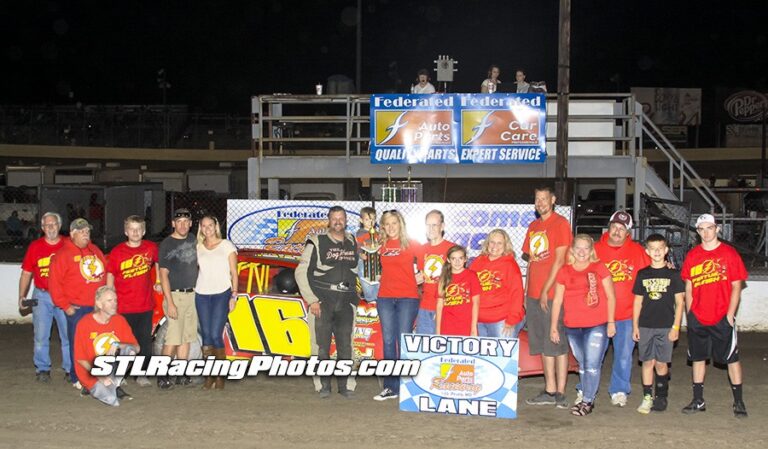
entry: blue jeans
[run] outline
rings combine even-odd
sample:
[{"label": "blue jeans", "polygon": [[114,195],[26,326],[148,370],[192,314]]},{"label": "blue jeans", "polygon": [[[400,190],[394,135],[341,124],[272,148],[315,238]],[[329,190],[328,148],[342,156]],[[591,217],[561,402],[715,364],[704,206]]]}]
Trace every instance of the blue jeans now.
[{"label": "blue jeans", "polygon": [[363,294],[363,298],[368,302],[373,302],[377,300],[380,283],[370,283],[365,280],[363,276],[363,260],[358,261],[357,271],[360,282]]},{"label": "blue jeans", "polygon": [[231,297],[231,288],[219,294],[203,294],[195,293],[195,305],[202,334],[203,346],[212,346],[219,349],[224,348],[223,331],[229,312],[229,301]]},{"label": "blue jeans", "polygon": [[33,361],[37,372],[46,371],[51,371],[50,344],[50,339],[52,323],[55,319],[61,343],[62,361],[62,368],[65,372],[69,373],[72,369],[70,350],[70,345],[68,337],[66,316],[62,309],[55,306],[52,301],[50,295],[47,291],[35,288],[32,297],[38,301],[38,305],[33,308],[34,347],[33,354]]},{"label": "blue jeans", "polygon": [[505,326],[505,320],[492,323],[482,323],[478,322],[478,337],[496,337],[517,338],[520,332],[523,328],[525,324],[525,319],[523,319],[513,327],[512,334],[508,337],[502,334]]},{"label": "blue jeans", "polygon": [[419,309],[417,315],[415,329],[415,333],[420,334],[425,334],[434,335],[436,332],[436,311],[432,311],[424,309]]},{"label": "blue jeans", "polygon": [[565,328],[568,338],[572,353],[577,360],[579,364],[580,383],[582,387],[584,402],[593,402],[596,396],[600,381],[603,360],[608,344],[606,324],[588,328]]},{"label": "blue jeans", "polygon": [[622,392],[628,395],[631,393],[631,384],[630,380],[631,376],[633,357],[633,352],[635,343],[632,337],[633,328],[632,323],[632,319],[616,321],[616,333],[613,339],[613,361],[610,385],[608,391],[611,394]]},{"label": "blue jeans", "polygon": [[[413,330],[414,322],[418,312],[419,306],[419,300],[415,298],[379,298],[376,305],[382,330],[383,348],[383,353],[384,359],[389,360],[399,359],[400,352],[399,345],[401,335],[405,333],[411,333]],[[383,379],[384,387],[390,389],[394,392],[399,394],[399,377],[388,376]]]},{"label": "blue jeans", "polygon": [[[79,306],[72,315],[66,315],[67,319],[67,333],[69,341],[70,357],[73,364],[77,363],[74,356],[74,349],[75,345],[74,341],[75,337],[75,332],[77,325],[82,318],[86,315],[93,312],[93,306]],[[73,384],[79,382],[75,371],[75,369],[70,369],[70,379]]]}]

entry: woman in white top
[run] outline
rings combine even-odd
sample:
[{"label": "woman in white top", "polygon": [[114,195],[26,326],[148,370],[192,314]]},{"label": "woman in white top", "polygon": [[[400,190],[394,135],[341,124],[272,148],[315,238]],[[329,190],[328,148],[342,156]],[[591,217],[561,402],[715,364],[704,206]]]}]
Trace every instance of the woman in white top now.
[{"label": "woman in white top", "polygon": [[530,84],[525,81],[526,77],[524,70],[517,70],[515,77],[517,86],[516,91],[518,93],[530,93]]},{"label": "woman in white top", "polygon": [[427,69],[422,69],[417,72],[417,78],[415,83],[411,87],[411,94],[431,94],[436,92],[435,88],[429,81],[429,73]]},{"label": "woman in white top", "polygon": [[483,81],[481,85],[481,93],[495,93],[498,89],[498,85],[502,83],[498,78],[500,75],[500,68],[496,65],[490,65],[488,72],[488,78]]},{"label": "woman in white top", "polygon": [[[201,218],[197,236],[197,254],[199,273],[195,288],[195,302],[203,340],[203,358],[214,356],[218,359],[226,359],[223,337],[223,332],[229,312],[235,307],[238,285],[237,258],[237,249],[229,240],[223,239],[218,219],[212,215],[206,215]],[[224,377],[207,377],[203,389],[213,388],[220,389],[224,388]]]}]

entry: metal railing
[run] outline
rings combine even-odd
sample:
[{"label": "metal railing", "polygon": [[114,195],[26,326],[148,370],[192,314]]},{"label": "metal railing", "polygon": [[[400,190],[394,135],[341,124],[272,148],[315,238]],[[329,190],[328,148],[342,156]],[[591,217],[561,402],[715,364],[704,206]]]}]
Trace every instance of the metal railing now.
[{"label": "metal railing", "polygon": [[[297,154],[302,150],[328,151],[347,156],[366,154],[370,140],[370,95],[263,95],[254,98],[252,118],[253,150],[261,157],[272,155]],[[636,133],[637,125],[636,103],[632,94],[571,94],[569,98],[579,101],[598,101],[613,100],[617,106],[611,114],[579,114],[569,113],[569,122],[613,122],[614,129],[611,136],[601,136],[569,137],[569,142],[615,142],[615,155],[635,155],[637,138]],[[547,115],[547,123],[556,124],[556,115]],[[547,101],[556,101],[556,94],[547,94]],[[555,137],[548,137],[546,142],[555,142]],[[302,144],[304,148],[298,148],[296,144]],[[326,109],[335,109],[330,114]]]},{"label": "metal railing", "polygon": [[[668,160],[668,187],[680,200],[684,201],[684,192],[687,186],[693,189],[709,205],[711,212],[717,215],[724,221],[729,220],[725,205],[675,147],[642,110],[638,105],[635,110],[640,111],[638,115],[641,121],[642,137],[648,137],[655,146]],[[637,155],[643,156],[644,150],[641,137]],[[675,178],[679,180],[679,186],[674,185]]]}]

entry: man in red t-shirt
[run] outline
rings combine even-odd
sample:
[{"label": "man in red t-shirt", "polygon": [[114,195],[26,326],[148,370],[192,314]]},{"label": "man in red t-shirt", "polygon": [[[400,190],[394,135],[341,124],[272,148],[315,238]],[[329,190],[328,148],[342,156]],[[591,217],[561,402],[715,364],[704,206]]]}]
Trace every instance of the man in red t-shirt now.
[{"label": "man in red t-shirt", "polygon": [[[66,241],[53,257],[50,268],[49,284],[50,292],[53,302],[56,306],[62,309],[67,316],[67,334],[69,339],[71,356],[74,349],[74,337],[76,325],[82,317],[92,312],[93,308],[95,291],[106,283],[105,268],[106,264],[104,256],[100,249],[93,244],[90,239],[91,226],[86,219],[78,218],[70,222],[70,239]],[[76,370],[72,369],[70,373],[74,388],[80,389],[81,385],[77,380]]]},{"label": "man in red t-shirt", "polygon": [[446,262],[447,251],[455,244],[443,238],[445,229],[444,214],[438,210],[433,210],[426,214],[427,242],[422,247],[423,268],[422,272],[424,279],[422,295],[416,320],[415,332],[419,334],[436,334],[435,321],[439,279]]},{"label": "man in red t-shirt", "polygon": [[621,407],[626,405],[628,396],[631,392],[631,376],[634,346],[632,318],[634,299],[633,288],[637,272],[650,265],[650,259],[641,245],[633,241],[630,234],[633,224],[632,216],[625,211],[616,211],[609,220],[609,229],[594,246],[597,256],[611,273],[616,299],[615,317],[616,333],[613,338],[613,360],[611,378],[608,391],[612,404]]},{"label": "man in red t-shirt", "polygon": [[74,352],[75,368],[77,375],[85,390],[93,397],[109,405],[118,406],[121,398],[131,399],[131,396],[124,392],[120,386],[122,378],[111,375],[97,378],[90,374],[95,357],[103,355],[135,355],[140,349],[128,324],[124,318],[117,314],[118,305],[116,292],[112,286],[101,286],[96,290],[94,302],[94,312],[84,316],[78,324],[75,333]]},{"label": "man in red t-shirt", "polygon": [[44,236],[32,242],[26,253],[21,266],[22,271],[19,283],[19,310],[28,308],[21,303],[27,298],[31,283],[34,278],[34,290],[31,298],[38,303],[32,307],[33,315],[34,345],[33,360],[36,371],[36,380],[45,383],[49,382],[51,366],[50,351],[50,336],[53,320],[56,321],[61,346],[62,358],[62,367],[66,378],[70,379],[71,363],[70,348],[67,330],[67,320],[63,310],[54,306],[48,288],[49,271],[52,257],[62,246],[66,239],[59,234],[62,219],[58,213],[48,212],[42,216],[41,223]]},{"label": "man in red t-shirt", "polygon": [[720,229],[712,215],[704,214],[697,219],[696,228],[702,243],[688,253],[682,267],[681,276],[686,286],[687,331],[689,348],[688,352],[692,365],[693,401],[682,409],[683,413],[690,414],[706,411],[706,406],[703,396],[703,387],[707,360],[711,358],[715,362],[727,365],[728,373],[734,400],[733,407],[734,416],[738,418],[748,417],[742,394],[742,369],[739,359],[735,321],[735,316],[738,310],[743,282],[747,279],[746,269],[740,256],[733,247],[720,242],[717,235]]},{"label": "man in red t-shirt", "polygon": [[[140,356],[151,356],[152,340],[152,320],[155,303],[152,291],[162,292],[158,272],[158,247],[154,242],[143,240],[146,230],[146,224],[144,218],[136,215],[131,215],[124,220],[124,230],[128,240],[114,247],[109,255],[107,265],[107,285],[114,287],[120,299],[118,306],[118,311],[128,323],[141,348]],[[141,386],[148,386],[152,383],[145,377],[140,377],[135,380]]]},{"label": "man in red t-shirt", "polygon": [[[573,239],[570,223],[563,217],[554,211],[556,198],[551,187],[543,186],[535,190],[535,209],[540,217],[529,224],[522,250],[524,260],[528,261],[526,297],[525,303],[530,355],[541,355],[545,381],[545,390],[535,397],[525,401],[530,405],[555,405],[560,408],[568,408],[568,403],[565,396],[569,346],[566,338],[561,338],[557,344],[552,342],[550,338],[551,307],[556,276],[560,268],[564,265],[567,252]],[[565,335],[561,316],[558,328],[560,335]]]}]

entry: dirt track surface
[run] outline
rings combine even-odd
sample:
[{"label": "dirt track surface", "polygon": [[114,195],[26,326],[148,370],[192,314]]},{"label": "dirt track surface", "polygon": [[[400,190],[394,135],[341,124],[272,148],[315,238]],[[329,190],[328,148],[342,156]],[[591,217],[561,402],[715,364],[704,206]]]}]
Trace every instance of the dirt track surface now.
[{"label": "dirt track surface", "polygon": [[[526,406],[522,400],[536,394],[544,382],[541,377],[521,379],[517,420],[436,415],[399,412],[397,401],[375,402],[370,398],[380,390],[376,378],[359,379],[356,400],[346,400],[336,394],[322,401],[315,395],[310,378],[260,378],[228,383],[224,391],[202,391],[196,386],[160,392],[156,387],[141,388],[131,381],[125,388],[135,399],[113,408],[81,396],[55,370],[51,384],[35,383],[32,361],[32,327],[28,325],[1,325],[2,357],[0,361],[0,385],[4,386],[0,407],[0,447],[148,447],[344,448],[349,447],[443,448],[538,447],[633,448],[637,447],[764,448],[768,445],[768,334],[740,334],[740,349],[745,372],[745,399],[750,416],[745,420],[734,419],[731,410],[732,399],[725,371],[709,367],[705,393],[708,410],[692,417],[681,414],[680,409],[690,401],[690,369],[685,362],[685,335],[674,356],[669,411],[642,416],[634,410],[640,402],[639,366],[633,374],[633,393],[626,408],[612,407],[606,393],[609,374],[605,369],[595,413],[583,418],[570,416],[567,410]],[[573,400],[573,389],[578,376],[569,376],[569,400]],[[605,366],[610,367],[610,349]]]}]

